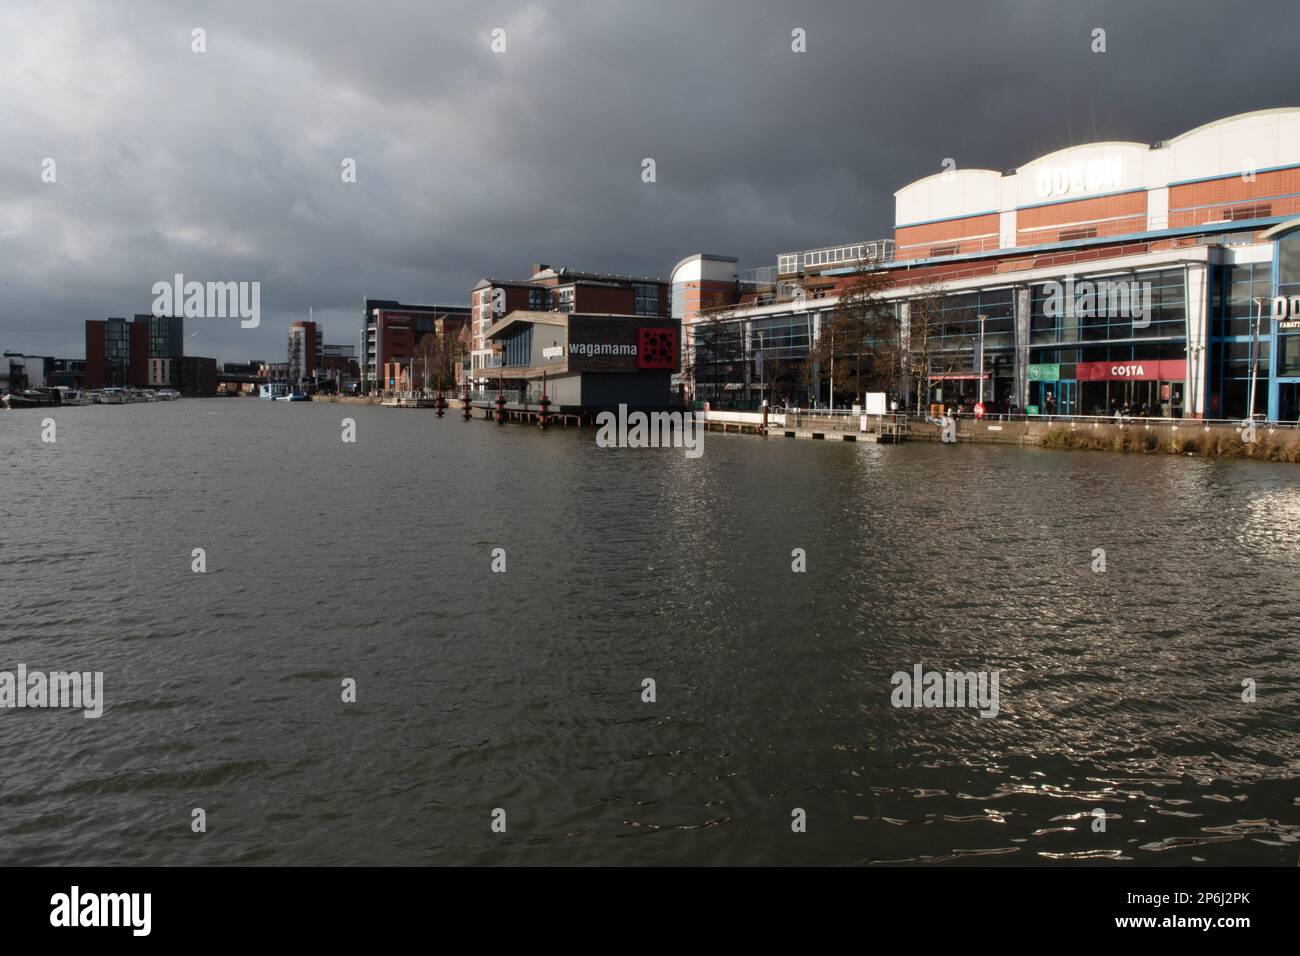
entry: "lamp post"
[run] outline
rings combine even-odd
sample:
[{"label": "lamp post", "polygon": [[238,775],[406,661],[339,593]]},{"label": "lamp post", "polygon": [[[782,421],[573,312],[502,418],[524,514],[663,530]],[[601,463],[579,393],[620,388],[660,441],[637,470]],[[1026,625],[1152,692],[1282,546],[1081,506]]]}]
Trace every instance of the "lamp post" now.
[{"label": "lamp post", "polygon": [[1257,307],[1252,329],[1250,355],[1251,369],[1247,414],[1246,419],[1253,422],[1254,414],[1259,344],[1259,335],[1262,312],[1263,297],[1252,297]]},{"label": "lamp post", "polygon": [[979,314],[977,318],[979,322],[979,335],[978,366],[975,370],[978,376],[978,403],[983,405],[984,397],[984,356],[985,334],[985,325],[987,317],[985,314]]}]

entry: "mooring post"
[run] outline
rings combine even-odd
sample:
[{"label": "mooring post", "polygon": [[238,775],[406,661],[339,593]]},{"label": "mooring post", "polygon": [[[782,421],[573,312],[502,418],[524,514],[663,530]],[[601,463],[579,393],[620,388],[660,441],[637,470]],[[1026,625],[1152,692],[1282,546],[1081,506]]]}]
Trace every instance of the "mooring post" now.
[{"label": "mooring post", "polygon": [[548,428],[548,412],[550,401],[546,392],[546,370],[543,371],[542,390],[541,397],[539,401],[540,411],[538,419],[539,427],[544,430]]}]

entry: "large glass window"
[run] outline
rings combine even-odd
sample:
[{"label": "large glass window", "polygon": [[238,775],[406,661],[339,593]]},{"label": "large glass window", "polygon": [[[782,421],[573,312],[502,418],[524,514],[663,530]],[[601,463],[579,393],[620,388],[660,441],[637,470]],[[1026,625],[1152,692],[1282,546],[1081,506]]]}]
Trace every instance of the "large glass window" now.
[{"label": "large glass window", "polygon": [[776,359],[804,359],[808,356],[811,333],[811,318],[806,314],[796,314],[756,320],[751,323],[751,340],[753,349],[762,351],[765,357]]},{"label": "large glass window", "polygon": [[1130,272],[1110,275],[1074,277],[1072,284],[1063,277],[1055,282],[1030,286],[1030,345],[1093,343],[1138,339],[1185,339],[1186,299],[1184,274],[1182,268],[1147,272]]},{"label": "large glass window", "polygon": [[[1270,340],[1268,300],[1271,294],[1272,263],[1243,263],[1217,266],[1211,270],[1210,318],[1211,338],[1208,366],[1208,416],[1214,418],[1242,419],[1247,417],[1252,369],[1256,381],[1254,413],[1263,414],[1267,411]],[[1252,351],[1251,334],[1257,316],[1262,316],[1259,326],[1259,340]]]}]

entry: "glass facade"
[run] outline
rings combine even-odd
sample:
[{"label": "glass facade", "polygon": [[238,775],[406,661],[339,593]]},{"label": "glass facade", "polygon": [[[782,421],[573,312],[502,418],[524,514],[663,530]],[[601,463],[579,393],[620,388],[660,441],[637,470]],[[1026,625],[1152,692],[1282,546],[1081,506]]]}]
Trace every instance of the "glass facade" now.
[{"label": "glass facade", "polygon": [[[1271,418],[1280,422],[1300,422],[1300,329],[1277,329],[1278,324],[1268,317],[1275,338],[1273,375],[1277,391],[1270,404]],[[1276,295],[1288,298],[1300,295],[1300,230],[1279,239],[1276,244],[1277,278]]]},{"label": "glass facade", "polygon": [[751,342],[753,350],[760,350],[766,359],[803,360],[808,357],[812,338],[813,322],[810,312],[755,320],[750,323]]},{"label": "glass facade", "polygon": [[[929,307],[928,363],[930,387],[928,402],[959,406],[973,405],[980,397],[979,376],[985,376],[983,396],[986,403],[1010,404],[1014,393],[1015,303],[1016,290],[1010,287],[980,290],[939,297]],[[976,356],[981,336],[979,315],[984,315],[982,369],[976,369]]]},{"label": "glass facade", "polygon": [[[1056,380],[1029,380],[1028,411],[1039,414],[1108,415],[1127,409],[1127,414],[1181,417],[1185,410],[1185,372],[1173,371],[1165,364],[1186,359],[1187,313],[1185,269],[1179,268],[1076,277],[1073,288],[1065,282],[1030,285],[1029,365],[1055,367]],[[1120,381],[1090,377],[1107,373],[1096,369],[1102,363],[1127,366],[1133,376]],[[1064,307],[1073,298],[1074,307]]]},{"label": "glass facade", "polygon": [[502,354],[502,365],[507,366],[526,366],[530,365],[533,333],[533,325],[525,322],[518,330],[506,336],[501,336]]},{"label": "glass facade", "polygon": [[[1252,365],[1256,368],[1255,414],[1267,413],[1271,342],[1269,334],[1269,305],[1272,287],[1272,263],[1248,263],[1216,266],[1211,269],[1210,308],[1210,357],[1208,367],[1208,395],[1207,418],[1245,419],[1247,415]],[[1259,335],[1252,349],[1252,331],[1259,316]]]},{"label": "glass facade", "polygon": [[108,386],[122,387],[130,384],[129,378],[130,345],[128,321],[124,318],[108,318],[105,327],[105,379]]},{"label": "glass facade", "polygon": [[633,283],[635,294],[635,314],[642,316],[653,316],[659,314],[659,285],[652,283]]}]

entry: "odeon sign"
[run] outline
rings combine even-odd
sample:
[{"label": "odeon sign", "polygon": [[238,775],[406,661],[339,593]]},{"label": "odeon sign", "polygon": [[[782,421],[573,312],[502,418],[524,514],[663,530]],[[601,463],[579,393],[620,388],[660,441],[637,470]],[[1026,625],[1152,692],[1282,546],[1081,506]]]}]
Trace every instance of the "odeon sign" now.
[{"label": "odeon sign", "polygon": [[1289,297],[1279,296],[1272,299],[1271,312],[1273,320],[1277,322],[1280,329],[1300,329],[1300,296],[1293,296]]},{"label": "odeon sign", "polygon": [[1119,154],[1085,162],[1081,161],[1038,170],[1035,175],[1036,190],[1039,197],[1045,199],[1060,196],[1117,189],[1123,185],[1123,157]]}]

